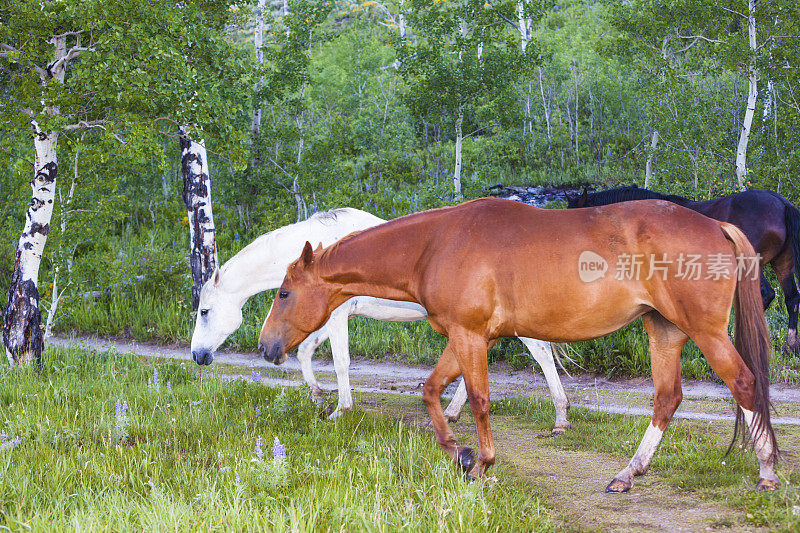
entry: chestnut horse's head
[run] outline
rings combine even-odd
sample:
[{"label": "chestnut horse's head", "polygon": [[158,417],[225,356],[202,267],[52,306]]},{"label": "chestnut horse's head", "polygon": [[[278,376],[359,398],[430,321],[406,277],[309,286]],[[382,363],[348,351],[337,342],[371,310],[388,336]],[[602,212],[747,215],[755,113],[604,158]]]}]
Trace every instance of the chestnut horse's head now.
[{"label": "chestnut horse's head", "polygon": [[315,259],[321,249],[321,245],[314,251],[310,243],[306,242],[300,258],[290,265],[270,311],[262,327],[258,342],[259,352],[266,360],[280,365],[287,359],[287,352],[298,346],[302,342],[313,332],[321,328],[328,319],[335,306],[331,307],[335,289],[314,273]]}]

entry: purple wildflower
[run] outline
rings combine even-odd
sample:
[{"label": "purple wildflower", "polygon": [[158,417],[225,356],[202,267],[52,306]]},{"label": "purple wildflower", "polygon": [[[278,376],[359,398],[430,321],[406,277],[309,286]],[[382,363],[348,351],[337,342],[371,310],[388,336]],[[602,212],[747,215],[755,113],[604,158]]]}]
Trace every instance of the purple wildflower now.
[{"label": "purple wildflower", "polygon": [[6,432],[0,432],[0,444],[6,444],[7,440],[7,435],[4,433]]},{"label": "purple wildflower", "polygon": [[20,438],[15,438],[12,442],[12,443],[15,448],[20,446],[22,441],[21,440]]},{"label": "purple wildflower", "polygon": [[258,436],[256,440],[256,444],[255,451],[258,458],[262,458],[264,454],[262,448],[263,441],[262,440],[261,436]]},{"label": "purple wildflower", "polygon": [[286,452],[285,453],[285,448],[280,442],[277,436],[276,436],[273,443],[272,449],[273,457],[276,462],[281,462],[284,460]]},{"label": "purple wildflower", "polygon": [[240,477],[237,471],[235,474],[235,481],[236,483],[240,483],[241,481]]},{"label": "purple wildflower", "polygon": [[259,372],[258,372],[254,369],[251,374],[251,381],[254,383],[261,383],[262,379]]},{"label": "purple wildflower", "polygon": [[239,241],[240,237],[238,232],[236,232],[234,238],[235,241]]},{"label": "purple wildflower", "polygon": [[154,368],[152,379],[152,385],[157,389],[159,388],[158,373],[157,368]]},{"label": "purple wildflower", "polygon": [[255,414],[257,418],[260,418],[261,414],[261,412],[260,408],[255,408]]}]

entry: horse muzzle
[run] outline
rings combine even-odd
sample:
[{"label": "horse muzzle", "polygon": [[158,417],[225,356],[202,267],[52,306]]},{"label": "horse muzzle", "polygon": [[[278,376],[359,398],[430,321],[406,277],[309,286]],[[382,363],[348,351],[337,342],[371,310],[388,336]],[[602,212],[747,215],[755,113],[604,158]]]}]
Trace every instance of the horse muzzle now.
[{"label": "horse muzzle", "polygon": [[210,365],[213,361],[214,357],[212,352],[207,350],[198,350],[196,351],[192,351],[192,357],[195,362],[199,365],[204,366]]},{"label": "horse muzzle", "polygon": [[279,365],[286,361],[286,355],[283,344],[279,339],[274,341],[259,341],[259,354],[267,361]]}]

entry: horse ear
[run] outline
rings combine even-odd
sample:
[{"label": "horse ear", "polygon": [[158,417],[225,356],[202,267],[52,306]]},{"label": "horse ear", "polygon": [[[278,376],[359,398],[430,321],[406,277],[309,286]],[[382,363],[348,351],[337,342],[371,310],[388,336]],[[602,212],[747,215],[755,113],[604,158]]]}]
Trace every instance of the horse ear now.
[{"label": "horse ear", "polygon": [[316,254],[320,252],[323,248],[322,243],[320,242],[315,250],[314,249],[314,254]]},{"label": "horse ear", "polygon": [[301,257],[303,264],[303,266],[307,266],[313,262],[314,251],[310,242],[306,241],[304,248],[302,252]]},{"label": "horse ear", "polygon": [[212,278],[213,276],[213,283],[215,287],[219,284],[220,276],[220,272],[218,267],[216,267],[214,272]]}]

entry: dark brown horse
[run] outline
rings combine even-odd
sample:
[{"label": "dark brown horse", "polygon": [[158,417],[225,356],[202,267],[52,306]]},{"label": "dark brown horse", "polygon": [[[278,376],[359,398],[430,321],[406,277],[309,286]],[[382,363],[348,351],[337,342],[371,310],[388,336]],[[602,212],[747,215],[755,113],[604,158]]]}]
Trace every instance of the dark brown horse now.
[{"label": "dark brown horse", "polygon": [[[523,336],[559,342],[579,341],[604,336],[642,316],[650,340],[652,372],[655,388],[654,411],[651,423],[629,465],[616,475],[606,490],[619,493],[631,489],[633,477],[645,473],[666,428],[681,400],[680,352],[689,337],[695,341],[717,374],[726,382],[738,404],[737,430],[743,418],[749,425],[760,466],[759,488],[774,488],[779,483],[773,467],[777,449],[769,412],[768,362],[770,345],[758,288],[758,264],[752,247],[740,229],[665,201],[642,201],[582,210],[543,210],[507,200],[479,199],[458,206],[409,215],[349,236],[324,250],[313,251],[308,242],[300,258],[290,266],[259,337],[259,350],[266,359],[281,364],[289,351],[324,324],[334,309],[351,297],[361,295],[416,302],[427,308],[430,324],[450,341],[423,389],[423,399],[431,417],[439,445],[472,476],[482,476],[496,458],[489,422],[488,350],[500,337]],[[443,415],[439,398],[444,388],[462,372],[477,427],[480,448],[476,461],[470,448],[459,447]],[[703,257],[708,270],[692,273],[686,258]],[[728,337],[727,325],[735,301],[736,347]],[[751,273],[737,281],[738,265],[750,261]]]},{"label": "dark brown horse", "polygon": [[634,200],[651,199],[666,200],[691,209],[714,219],[734,224],[744,232],[761,258],[761,291],[764,309],[768,308],[776,294],[763,273],[763,266],[770,263],[783,290],[788,316],[788,329],[785,348],[795,353],[800,352],[800,341],[797,334],[800,293],[795,282],[794,273],[800,278],[800,212],[789,200],[777,193],[769,190],[750,190],[707,201],[695,201],[676,195],[666,195],[634,186],[630,186],[584,194],[568,200],[568,208],[589,207]]}]

